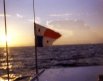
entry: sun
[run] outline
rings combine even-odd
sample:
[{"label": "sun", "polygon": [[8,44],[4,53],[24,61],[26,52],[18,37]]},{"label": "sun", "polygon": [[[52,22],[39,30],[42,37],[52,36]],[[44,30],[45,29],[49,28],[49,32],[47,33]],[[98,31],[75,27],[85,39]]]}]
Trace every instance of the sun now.
[{"label": "sun", "polygon": [[[7,38],[5,35],[5,30],[3,26],[0,27],[2,27],[0,31],[0,47],[5,47],[6,45],[6,40],[8,43],[8,47],[15,47],[28,46],[33,46],[34,44],[34,36],[32,30],[26,29],[22,27],[26,27],[25,25],[13,24],[8,24],[7,34]],[[28,29],[29,27],[27,25]]]},{"label": "sun", "polygon": [[10,44],[12,40],[12,37],[10,35],[6,36],[4,35],[0,35],[0,44],[1,46],[5,46],[6,44],[6,40],[8,44]]}]

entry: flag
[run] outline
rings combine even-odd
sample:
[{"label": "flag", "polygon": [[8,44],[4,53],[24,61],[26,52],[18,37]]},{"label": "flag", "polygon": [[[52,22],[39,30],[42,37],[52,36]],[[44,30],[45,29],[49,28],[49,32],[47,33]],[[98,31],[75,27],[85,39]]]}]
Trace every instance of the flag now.
[{"label": "flag", "polygon": [[61,36],[59,33],[54,31],[50,29],[45,27],[38,24],[36,24],[36,37],[37,43],[37,47],[50,46],[54,43],[53,42]]}]

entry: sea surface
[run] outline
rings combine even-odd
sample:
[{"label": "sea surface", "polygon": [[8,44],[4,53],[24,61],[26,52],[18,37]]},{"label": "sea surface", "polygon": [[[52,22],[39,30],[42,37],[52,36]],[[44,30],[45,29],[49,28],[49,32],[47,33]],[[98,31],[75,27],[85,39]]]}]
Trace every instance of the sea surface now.
[{"label": "sea surface", "polygon": [[[66,45],[58,46],[44,47],[40,47],[37,49],[38,61],[38,66],[39,70],[44,69],[55,69],[71,67],[80,67],[95,66],[99,66],[103,65],[103,44],[82,44],[80,45]],[[29,78],[35,75],[35,51],[34,47],[12,47],[10,48],[9,49],[9,65],[10,81],[28,81]],[[7,68],[6,55],[5,48],[0,48],[0,81],[7,81]],[[19,77],[24,77],[23,80],[15,80]]]}]

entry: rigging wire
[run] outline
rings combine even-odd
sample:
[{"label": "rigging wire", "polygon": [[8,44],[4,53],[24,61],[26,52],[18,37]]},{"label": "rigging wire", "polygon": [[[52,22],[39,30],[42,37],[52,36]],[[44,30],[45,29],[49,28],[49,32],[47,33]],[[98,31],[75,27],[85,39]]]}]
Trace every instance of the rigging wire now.
[{"label": "rigging wire", "polygon": [[7,69],[8,81],[9,81],[9,77],[10,79],[9,75],[10,71],[9,73],[9,61],[8,54],[9,54],[8,50],[8,46],[7,35],[7,25],[6,12],[6,7],[5,0],[3,0],[4,12],[4,16],[5,28],[5,32],[6,42],[5,40],[6,45],[5,50],[6,48],[6,59],[7,65]]},{"label": "rigging wire", "polygon": [[[33,11],[34,23],[34,30],[35,42],[35,62],[36,74],[37,75],[38,75],[38,63],[37,50],[37,42],[36,29],[35,16],[35,11],[34,0],[33,1]],[[37,80],[38,81],[39,81],[39,77],[37,76]]]}]

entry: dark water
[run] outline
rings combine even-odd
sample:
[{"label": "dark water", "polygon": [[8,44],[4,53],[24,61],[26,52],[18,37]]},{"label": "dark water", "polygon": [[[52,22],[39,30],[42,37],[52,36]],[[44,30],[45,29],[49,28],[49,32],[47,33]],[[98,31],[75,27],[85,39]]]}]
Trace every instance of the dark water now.
[{"label": "dark water", "polygon": [[[90,66],[95,65],[95,66],[99,65],[103,65],[103,44],[95,44],[93,45],[70,45],[60,46],[56,46],[48,47],[38,48],[38,63],[39,69],[40,69],[47,68],[45,69],[52,68],[60,68],[69,67],[86,66]],[[34,76],[35,74],[35,60],[34,47],[17,47],[13,48],[9,48],[9,61],[10,75],[11,81],[13,81],[16,77],[25,76]],[[4,48],[0,48],[0,76],[2,79],[6,79],[7,78],[6,63],[6,55],[5,50]],[[1,81],[7,81],[5,80],[0,80]],[[22,80],[25,81],[27,80]]]}]

